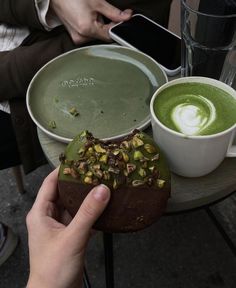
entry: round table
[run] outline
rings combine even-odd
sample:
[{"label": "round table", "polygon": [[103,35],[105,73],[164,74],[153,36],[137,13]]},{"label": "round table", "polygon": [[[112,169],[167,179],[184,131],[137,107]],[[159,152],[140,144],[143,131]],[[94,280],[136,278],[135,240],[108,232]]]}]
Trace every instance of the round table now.
[{"label": "round table", "polygon": [[[209,205],[228,196],[236,190],[236,158],[226,158],[216,170],[206,176],[195,178],[190,178],[182,177],[172,173],[171,178],[171,197],[168,202],[167,213],[183,212],[184,211]],[[54,167],[60,166],[59,155],[66,149],[66,144],[57,141],[49,137],[38,128],[38,136],[43,150],[50,164]]]}]

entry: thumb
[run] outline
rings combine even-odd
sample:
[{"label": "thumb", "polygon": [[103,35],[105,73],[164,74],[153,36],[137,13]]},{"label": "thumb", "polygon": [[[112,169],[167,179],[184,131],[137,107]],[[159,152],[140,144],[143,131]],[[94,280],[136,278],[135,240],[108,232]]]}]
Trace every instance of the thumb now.
[{"label": "thumb", "polygon": [[83,202],[79,209],[77,213],[67,228],[68,233],[73,235],[69,236],[77,240],[77,243],[79,240],[81,245],[84,245],[89,237],[91,228],[102,213],[107,205],[109,201],[110,197],[110,191],[108,187],[102,184],[92,189]]}]

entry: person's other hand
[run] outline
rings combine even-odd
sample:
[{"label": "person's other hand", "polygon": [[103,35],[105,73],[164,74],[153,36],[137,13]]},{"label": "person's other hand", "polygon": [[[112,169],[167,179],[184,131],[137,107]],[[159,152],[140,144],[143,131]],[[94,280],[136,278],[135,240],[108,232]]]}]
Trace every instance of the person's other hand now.
[{"label": "person's other hand", "polygon": [[[62,22],[66,28],[75,44],[82,44],[87,41],[93,39],[98,39],[106,41],[110,41],[109,33],[108,32],[110,27],[119,22],[128,20],[132,16],[132,12],[129,8],[123,11],[113,6],[104,0],[51,0],[51,8],[58,17]],[[103,20],[103,16],[104,16],[112,22],[104,24]]]},{"label": "person's other hand", "polygon": [[84,260],[85,250],[89,239],[92,226],[104,210],[110,198],[110,191],[106,186],[100,185],[91,190],[85,199],[75,217],[71,220],[58,204],[57,180],[58,174],[58,169],[56,169],[45,179],[40,189],[34,204],[26,219],[28,232],[30,263],[30,273],[27,288],[55,288],[77,288],[82,286],[82,281]]}]

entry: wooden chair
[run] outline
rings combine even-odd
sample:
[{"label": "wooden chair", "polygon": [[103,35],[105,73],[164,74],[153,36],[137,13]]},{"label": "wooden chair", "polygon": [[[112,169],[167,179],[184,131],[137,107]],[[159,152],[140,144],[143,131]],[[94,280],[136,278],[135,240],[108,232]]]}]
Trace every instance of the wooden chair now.
[{"label": "wooden chair", "polygon": [[12,168],[13,174],[15,178],[18,190],[21,194],[25,193],[23,179],[21,169],[21,162],[15,135],[12,124],[10,115],[7,113],[0,111],[0,129],[1,133],[0,140],[0,170],[8,168]]}]

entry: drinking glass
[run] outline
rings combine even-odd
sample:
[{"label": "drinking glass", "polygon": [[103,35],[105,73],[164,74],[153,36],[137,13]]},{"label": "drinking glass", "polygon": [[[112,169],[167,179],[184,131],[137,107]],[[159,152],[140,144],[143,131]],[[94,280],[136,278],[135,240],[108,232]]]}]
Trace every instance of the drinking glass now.
[{"label": "drinking glass", "polygon": [[181,72],[182,76],[204,76],[220,80],[231,86],[234,86],[236,71],[236,0],[181,0],[181,19],[182,55]]}]

